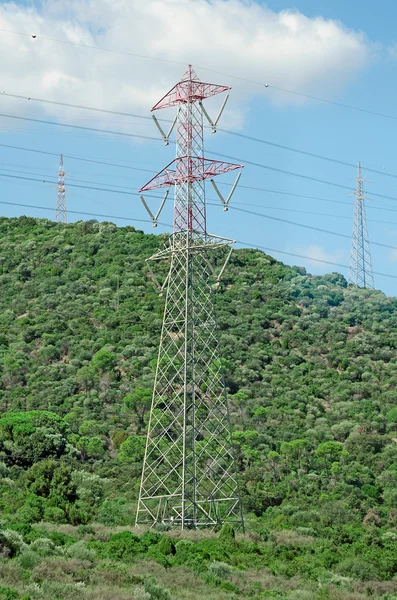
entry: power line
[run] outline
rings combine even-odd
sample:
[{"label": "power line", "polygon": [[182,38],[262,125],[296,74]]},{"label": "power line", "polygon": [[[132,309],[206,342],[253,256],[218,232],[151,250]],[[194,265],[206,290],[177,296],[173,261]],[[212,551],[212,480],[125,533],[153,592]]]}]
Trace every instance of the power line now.
[{"label": "power line", "polygon": [[[152,223],[152,221],[145,219],[140,219],[133,217],[129,218],[120,216],[99,214],[80,211],[68,210],[68,213],[93,217],[107,218],[123,220],[128,221],[135,221],[145,223]],[[0,201],[0,204],[15,206],[26,208],[33,208],[41,210],[56,212],[56,208],[42,206],[11,202],[4,201]],[[158,225],[159,224],[166,227],[172,227],[171,225],[158,221]]]},{"label": "power line", "polygon": [[[266,89],[272,89],[276,91],[311,100],[371,115],[393,120],[397,120],[397,116],[344,103],[292,90],[274,85],[265,81],[259,81],[220,71],[195,64],[195,68],[220,75],[247,83]],[[156,57],[135,53],[123,51],[70,41],[34,34],[35,42],[42,40],[73,46],[95,50],[103,52],[139,58],[146,60],[155,61],[172,64],[186,66],[186,62],[177,61],[160,57]],[[0,31],[29,38],[33,37],[32,33],[18,32],[0,27]]]},{"label": "power line", "polygon": [[[350,192],[355,191],[354,188],[335,182],[321,179],[317,178],[307,175],[290,171],[251,161],[242,158],[238,158],[231,156],[219,153],[213,152],[208,153],[213,155],[218,156],[229,160],[238,161],[243,164],[247,165],[248,164],[255,167],[273,171],[281,174],[286,175],[292,176],[319,183],[332,186],[349,191]],[[384,199],[392,200],[397,202],[397,198],[372,192],[371,195]]]},{"label": "power line", "polygon": [[122,132],[109,130],[105,130],[78,125],[75,125],[46,120],[20,116],[2,113],[0,113],[0,117],[3,117],[32,122],[44,124],[64,127],[88,131],[91,131],[97,133],[115,135],[144,139],[157,142],[162,141],[158,137],[139,135],[141,134],[134,134],[126,132]]},{"label": "power line", "polygon": [[[351,162],[292,147],[274,142],[268,140],[217,127],[217,130],[223,133],[258,143],[259,143],[291,152],[341,165],[350,168],[356,168],[356,164]],[[3,91],[2,95],[26,100],[74,108],[118,115],[148,120],[152,120],[150,116],[104,109],[83,105],[79,105],[33,97],[14,94]],[[397,179],[397,174],[390,173],[385,171],[369,167],[365,167],[367,171],[376,174]],[[38,122],[44,122],[48,124],[62,125],[51,121],[43,121],[39,119],[32,119]],[[107,132],[113,135],[127,135],[121,132]],[[172,123],[171,119],[158,119],[159,121]],[[25,118],[11,115],[5,115],[11,118]],[[103,131],[92,128],[88,128],[94,132]],[[62,124],[63,126],[78,127],[78,126]]]},{"label": "power line", "polygon": [[[296,253],[281,250],[250,243],[236,239],[236,243],[249,248],[263,250],[269,252],[273,252],[316,262],[347,269],[349,265],[347,265]],[[79,211],[75,211],[67,211],[73,214],[83,215],[93,217],[108,218],[129,221],[135,221],[139,222],[152,223],[150,220],[144,219],[129,218],[120,216],[99,214],[97,213],[90,213]],[[54,212],[56,209],[49,207],[27,204],[3,201],[0,201],[1,204],[26,208],[31,208]],[[393,279],[397,279],[397,276],[373,271],[376,275]],[[160,225],[168,228],[172,228],[171,224],[159,222]]]},{"label": "power line", "polygon": [[[353,203],[333,199],[307,195],[264,188],[260,188],[252,186],[240,186],[241,188],[255,191],[259,191],[284,195],[342,204],[352,206]],[[153,173],[153,170],[145,169],[128,165],[124,165],[82,157],[78,157],[71,155],[63,155],[69,159],[76,160],[120,168]],[[23,151],[36,153],[51,156],[60,156],[55,152],[45,151],[6,144],[0,144],[0,147],[4,147]],[[323,183],[331,185],[335,185],[344,189],[351,190],[352,188],[331,182],[310,178],[317,182]],[[269,166],[256,163],[251,163],[256,166],[268,169],[280,171],[281,170]],[[395,201],[397,201],[397,198],[379,194],[372,195]],[[299,177],[307,178],[309,177],[297,173],[293,173],[286,171],[282,172]],[[397,212],[395,209],[376,207],[377,210],[381,210],[391,212]],[[94,188],[98,191],[112,191],[99,188]],[[373,222],[384,223],[386,224],[390,221],[373,221]],[[128,189],[132,189],[125,186],[113,186]],[[88,189],[92,189],[86,186],[79,186]],[[374,207],[369,206],[368,209],[373,209]],[[33,179],[26,178],[28,181]],[[243,160],[246,163],[250,161]],[[222,185],[231,185],[225,183]],[[41,181],[36,179],[35,181]],[[109,185],[105,183],[103,185]]]},{"label": "power line", "polygon": [[64,102],[56,101],[28,96],[16,94],[9,92],[3,91],[1,95],[18,99],[21,99],[35,102],[39,102],[53,105],[57,105],[65,107],[92,111],[96,112],[129,117],[140,118],[152,121],[152,117],[130,113],[118,111],[107,109],[103,109],[89,106],[81,105],[77,105]]},{"label": "power line", "polygon": [[[152,170],[135,167],[128,165],[123,165],[104,161],[91,158],[82,157],[78,157],[71,155],[64,154],[64,157],[70,159],[75,160],[108,166],[151,173],[155,172]],[[59,157],[59,153],[46,151],[35,149],[0,143],[0,147],[4,147],[17,150],[30,152],[44,155],[55,156]]]},{"label": "power line", "polygon": [[[23,171],[15,169],[9,169],[1,167],[0,170],[9,172],[20,173],[27,175],[34,175],[44,177],[44,178],[49,176],[44,174],[38,173],[32,173],[27,171]],[[99,181],[101,185],[124,189],[133,192],[136,190],[128,186],[123,186]],[[73,177],[73,182],[77,182],[84,183],[95,184],[99,182],[97,181],[83,180]]]},{"label": "power line", "polygon": [[[253,141],[307,156],[323,160],[351,168],[356,168],[355,164],[350,162],[291,147],[266,140],[227,130],[218,129],[224,133]],[[161,141],[156,137],[117,131],[105,130],[83,126],[57,122],[46,120],[0,113],[3,117],[53,125],[111,135],[116,135],[146,139],[153,141]],[[36,101],[89,110],[112,113],[116,111],[109,111],[92,107],[76,105],[36,98],[32,99]],[[237,159],[213,152],[212,154],[235,160],[258,167],[267,168],[286,174],[292,174],[292,173],[263,165],[242,159]],[[376,169],[368,167],[365,170],[379,175],[397,179],[397,175]],[[145,115],[139,115],[128,113],[121,113],[128,116],[150,120],[152,119]],[[326,182],[322,180],[317,180],[301,174],[293,174],[296,176],[324,183]],[[334,185],[351,191],[354,189],[334,183],[327,182],[328,185]],[[8,94],[8,95],[23,99],[31,99],[30,97]],[[381,197],[385,197],[378,194],[372,194]]]},{"label": "power line", "polygon": [[[78,184],[68,183],[68,186],[77,188],[88,189],[96,191],[100,191],[121,194],[131,196],[139,196],[139,194],[137,193],[120,190],[114,189],[107,189],[98,187],[82,185]],[[5,173],[0,173],[0,177],[4,177],[21,180],[32,181],[42,183],[49,183],[56,184],[57,181],[46,180],[35,178],[30,177],[13,175]],[[147,197],[157,198],[161,198],[161,196],[152,194]]]},{"label": "power line", "polygon": [[[351,220],[351,216],[331,214],[329,213],[323,213],[312,211],[308,211],[296,209],[287,208],[246,203],[232,202],[234,203],[228,206],[232,208],[236,205],[241,206],[255,207],[274,210],[277,210],[285,212],[292,212],[316,216],[320,216]],[[383,224],[397,225],[397,222],[385,221],[373,219],[368,219],[368,222]],[[397,209],[391,209],[376,207],[379,210],[389,210],[397,213]]]},{"label": "power line", "polygon": [[[221,132],[251,141],[271,146],[277,148],[300,154],[306,156],[330,162],[351,168],[356,168],[356,164],[346,161],[299,149],[267,140],[228,130],[222,129],[218,127],[217,130]],[[397,174],[393,174],[382,170],[366,167],[365,170],[379,175],[395,178],[397,179]]]},{"label": "power line", "polygon": [[[244,159],[240,159],[226,155],[212,152],[216,156],[218,156],[253,166],[301,178],[319,183],[336,187],[353,192],[354,188],[333,182],[316,178],[302,174],[288,171]],[[82,157],[78,157],[71,155],[64,154],[65,158],[120,168],[135,170],[153,173],[153,170],[146,169],[113,163]],[[14,149],[46,155],[53,156],[60,156],[55,152],[51,152],[28,148],[7,144],[0,144],[0,147],[4,147]],[[240,186],[253,190],[264,191],[281,194],[320,200],[326,200],[321,198],[273,190],[268,190],[261,188],[257,188],[250,186]],[[397,201],[397,198],[372,192],[372,195],[380,198]],[[342,203],[342,201],[328,199],[329,202]]]},{"label": "power line", "polygon": [[[347,239],[351,240],[351,236],[346,234],[342,234],[342,233],[324,229],[318,227],[300,223],[278,217],[267,215],[253,211],[238,208],[234,206],[230,205],[229,209],[249,214],[255,216],[272,220],[312,230],[322,233],[333,235]],[[386,248],[395,250],[397,247],[396,247],[378,242],[371,241],[371,244]],[[213,205],[212,203],[208,203],[209,205]]]},{"label": "power line", "polygon": [[[352,206],[354,203],[330,199],[323,198],[316,196],[305,195],[296,193],[257,187],[240,185],[239,187],[243,189],[251,190],[290,196],[324,201]],[[155,173],[154,170],[147,169],[114,163],[91,158],[74,156],[72,155],[64,154],[64,157],[69,159],[107,166],[150,173]],[[2,147],[39,154],[58,157],[60,155],[56,152],[52,152],[0,143],[0,147]],[[221,183],[221,185],[229,186],[233,184]],[[346,186],[342,187],[349,190],[353,189]],[[388,198],[393,200],[397,200],[397,198]],[[264,166],[264,168],[272,168]]]},{"label": "power line", "polygon": [[[295,212],[301,214],[339,218],[351,220],[351,217],[326,213],[324,213],[279,207],[256,204],[234,202],[233,205],[236,205],[261,208],[281,211],[286,212]],[[0,168],[0,176],[2,171],[17,173],[21,173],[25,175],[34,175],[43,177],[47,177],[49,176],[39,173],[32,173],[28,171],[23,171],[14,169]],[[102,185],[115,187],[127,190],[136,195],[134,188],[112,184],[108,184],[102,181]],[[84,180],[73,178],[73,182],[95,184],[95,182],[88,180]],[[391,223],[388,221],[380,221],[380,223]],[[46,183],[48,179],[43,179],[42,182]],[[48,183],[55,183],[55,182],[48,180]],[[210,198],[209,201],[216,200]],[[107,190],[111,192],[116,190]],[[213,206],[217,206],[217,204],[212,204]],[[211,205],[211,202],[207,203]],[[85,199],[92,200],[87,198]],[[69,181],[68,186],[69,188]]]},{"label": "power line", "polygon": [[[259,217],[281,222],[292,225],[328,234],[350,239],[350,236],[345,234],[324,229],[317,227],[299,223],[278,217],[276,217],[232,206],[230,206],[230,209]],[[114,189],[107,189],[98,187],[69,183],[68,186],[77,188],[88,189],[110,193],[114,193],[132,196],[139,196],[139,194],[137,193]],[[5,177],[13,179],[39,182],[41,183],[46,182],[41,179],[17,175],[13,175],[5,173],[0,173],[0,177]],[[377,242],[371,241],[371,244],[390,249],[397,249],[397,247]],[[208,202],[207,205],[218,206],[218,204]],[[159,198],[161,197],[152,194],[148,197]],[[56,181],[47,181],[50,183],[56,183]]]},{"label": "power line", "polygon": [[181,65],[186,66],[187,63],[158,57],[152,57],[135,53],[128,52],[124,51],[120,51],[112,49],[96,46],[63,40],[43,36],[33,35],[31,33],[19,32],[2,28],[0,28],[0,31],[17,35],[19,35],[31,38],[33,37],[38,40],[43,40],[48,41],[79,47],[96,50],[109,53],[128,56],[150,60],[163,62]]},{"label": "power line", "polygon": [[[335,215],[327,213],[321,213],[280,207],[268,206],[260,204],[241,203],[233,202],[233,205],[237,205],[271,209],[290,212],[295,212],[305,214],[310,214],[320,216],[333,217],[337,217],[340,215]],[[22,167],[19,169],[12,169],[0,167],[0,170],[9,172],[20,173],[27,175],[33,175],[45,177],[49,177],[47,174],[39,173],[33,173],[20,169],[29,168],[20,166]],[[135,192],[135,188],[128,186],[123,186],[99,181],[102,185],[115,187]],[[97,181],[83,180],[73,177],[73,182],[95,184],[99,182]],[[350,217],[340,216],[340,218],[350,219]],[[352,203],[345,202],[345,204],[352,206]],[[211,200],[216,201],[216,199],[208,198]],[[251,189],[261,189],[259,188],[248,188]],[[282,192],[276,192],[272,190],[276,193],[284,193]],[[248,186],[240,186],[244,188]],[[296,194],[292,194],[290,195],[296,196]],[[16,165],[8,165],[11,166],[18,166]],[[226,185],[233,185],[231,184],[223,184]]]},{"label": "power line", "polygon": [[[308,260],[335,266],[348,269],[348,265],[337,263],[300,254],[276,249],[246,242],[237,240],[236,239],[236,243],[255,249],[263,250],[267,252],[273,252],[277,253],[291,256]],[[397,276],[378,272],[374,271],[373,273],[381,277],[385,277],[393,279],[397,279]]]},{"label": "power line", "polygon": [[[240,185],[240,188],[245,189],[291,196],[331,202],[344,204],[348,205],[352,205],[352,203],[330,199],[326,199],[315,196],[310,196],[294,193],[276,190]],[[124,165],[103,161],[97,159],[73,156],[73,155],[64,154],[65,158],[86,162],[119,168],[134,170],[151,173],[155,173],[157,171],[135,167],[128,165]],[[0,143],[0,147],[4,147],[28,152],[58,157],[60,153],[46,151],[35,149]],[[222,183],[219,185],[233,185],[226,183]]]},{"label": "power line", "polygon": [[[79,185],[76,183],[68,183],[68,187],[73,187],[92,190],[138,196],[139,194],[133,191],[133,189],[126,186],[113,185],[113,187],[120,188],[122,189],[109,189],[86,185]],[[286,209],[278,207],[264,206],[263,208],[308,214],[330,217],[349,218],[341,215],[332,215],[324,213],[319,213],[312,211],[301,211],[294,209]],[[40,179],[32,177],[20,176],[12,175],[4,173],[0,173],[0,177],[6,177],[14,179],[19,179],[27,181],[33,181],[41,183],[55,183],[57,182],[50,179]],[[267,217],[263,214],[237,208],[231,205],[230,208],[258,216]],[[316,228],[307,225],[306,227],[325,233],[330,233],[334,235],[343,235],[336,232],[329,232],[320,228]],[[385,224],[393,224],[389,221],[371,220],[374,222]],[[95,183],[90,181],[77,179],[74,181],[84,183]],[[292,221],[288,221],[284,220],[285,222],[303,227],[306,225],[301,224],[297,224]],[[395,212],[397,212],[397,209],[378,208],[378,210],[385,210]],[[268,219],[280,220],[279,218],[275,217],[267,216]],[[111,186],[112,184],[102,183],[106,186]],[[160,196],[153,195],[150,197],[157,198]],[[12,169],[2,169],[8,171],[12,171]],[[241,203],[242,206],[248,206],[245,204]],[[259,207],[262,205],[253,205]],[[276,192],[280,194],[284,192]],[[211,206],[211,202],[207,203]],[[344,203],[350,205],[352,203]],[[295,196],[297,194],[290,194]],[[277,190],[271,190],[275,192]],[[218,205],[212,204],[214,206]]]},{"label": "power line", "polygon": [[[43,167],[30,164],[29,165],[23,164],[24,165],[19,164],[4,162],[0,162],[0,165],[3,170],[12,170],[3,168],[6,167],[13,167],[17,169],[22,172],[21,170],[32,169],[36,171],[42,171]],[[90,176],[101,176],[105,174],[106,178],[121,180],[119,179],[124,179],[129,181],[133,181],[130,176],[117,174],[102,171],[100,172],[90,172]],[[88,173],[86,171],[83,172],[78,170],[77,171],[73,169],[73,177],[79,175]],[[48,168],[45,167],[48,176],[49,173],[53,174],[53,168],[48,167]],[[134,187],[134,192],[136,189]]]}]

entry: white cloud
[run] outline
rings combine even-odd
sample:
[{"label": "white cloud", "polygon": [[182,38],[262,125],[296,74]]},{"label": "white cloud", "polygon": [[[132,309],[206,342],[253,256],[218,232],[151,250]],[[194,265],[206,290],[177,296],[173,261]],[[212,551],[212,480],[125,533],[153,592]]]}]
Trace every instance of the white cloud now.
[{"label": "white cloud", "polygon": [[[228,124],[241,125],[244,113],[243,101],[255,94],[264,94],[275,102],[285,101],[296,102],[298,98],[203,70],[200,66],[300,92],[324,96],[333,95],[366,66],[371,54],[371,47],[362,34],[346,29],[340,22],[319,18],[309,18],[296,11],[275,12],[262,5],[244,0],[47,0],[40,8],[10,3],[0,3],[0,28],[37,35],[37,39],[0,32],[0,41],[3,58],[1,62],[1,90],[60,101],[130,112],[148,113],[150,108],[182,75],[184,66],[61,44],[41,39],[47,37],[198,65],[197,72],[202,79],[234,86],[234,100],[226,117]],[[102,117],[74,110],[7,99],[1,96],[0,109],[4,111],[40,113],[79,119],[86,116],[93,120]]]},{"label": "white cloud", "polygon": [[304,247],[296,247],[290,251],[300,255],[308,257],[307,259],[299,259],[304,266],[315,267],[317,271],[328,272],[334,270],[331,265],[319,262],[317,261],[324,261],[339,264],[343,261],[345,253],[341,248],[334,251],[328,252],[323,247],[315,245],[309,245]]}]

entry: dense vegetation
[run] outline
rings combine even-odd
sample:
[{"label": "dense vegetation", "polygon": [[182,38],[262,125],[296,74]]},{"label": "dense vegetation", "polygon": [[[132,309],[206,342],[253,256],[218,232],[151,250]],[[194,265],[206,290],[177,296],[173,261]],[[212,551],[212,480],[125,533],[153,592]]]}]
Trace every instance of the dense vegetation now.
[{"label": "dense vegetation", "polygon": [[397,302],[378,291],[349,289],[344,278],[336,273],[314,278],[301,268],[286,266],[256,250],[237,250],[233,254],[222,283],[214,292],[248,532],[245,536],[192,534],[180,540],[175,532],[145,532],[132,530],[164,298],[158,295],[147,274],[145,260],[165,239],[108,223],[84,222],[67,225],[23,217],[16,219],[0,219],[0,505],[0,598],[173,599],[283,598],[293,600],[379,598],[397,600],[397,393],[396,388]]}]

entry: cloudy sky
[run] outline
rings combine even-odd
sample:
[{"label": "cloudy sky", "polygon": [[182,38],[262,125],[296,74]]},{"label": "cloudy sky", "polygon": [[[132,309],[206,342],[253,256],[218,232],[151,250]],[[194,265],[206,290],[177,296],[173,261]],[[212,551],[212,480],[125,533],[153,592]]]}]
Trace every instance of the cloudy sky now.
[{"label": "cloudy sky", "polygon": [[[209,188],[209,231],[280,251],[310,256],[310,260],[269,252],[287,263],[303,265],[316,274],[336,269],[348,275],[345,269],[316,262],[315,258],[344,265],[349,262],[349,239],[284,222],[286,220],[350,236],[352,224],[356,163],[361,161],[367,182],[369,234],[372,241],[397,246],[397,193],[392,175],[397,175],[394,153],[397,123],[396,95],[397,37],[394,26],[397,8],[386,0],[379,0],[375,14],[372,0],[311,0],[252,2],[241,0],[51,0],[44,2],[0,2],[1,87],[0,92],[0,161],[1,201],[15,204],[0,204],[1,214],[8,216],[23,214],[53,218],[51,211],[15,205],[19,203],[54,208],[57,194],[51,186],[58,164],[57,154],[116,163],[124,168],[65,158],[69,184],[68,201],[69,219],[90,218],[77,211],[136,219],[147,217],[134,192],[173,158],[174,146],[134,136],[159,137],[151,119],[72,108],[57,103],[71,104],[148,117],[152,106],[179,80],[188,62],[193,64],[201,79],[234,87],[220,127],[261,141],[221,132],[206,137],[207,152],[230,154],[246,164],[240,186],[233,199],[233,207],[262,213],[264,217],[213,206],[214,194]],[[397,249],[372,246],[374,270],[389,274],[396,272]],[[397,296],[397,280],[375,276],[376,286]],[[61,127],[44,121],[116,132],[110,135],[73,127]],[[164,223],[172,221],[172,201],[162,215]],[[208,110],[215,114],[221,101],[218,97],[208,103]],[[350,164],[342,165],[312,156],[321,155]],[[310,153],[310,157],[278,146],[290,147]],[[109,188],[123,193],[93,190],[89,187]],[[150,232],[150,224],[136,222],[138,227]],[[172,120],[174,114],[165,112],[157,116]],[[341,104],[365,109],[360,112]],[[127,221],[112,219],[121,226]],[[378,193],[395,199],[379,198]]]}]

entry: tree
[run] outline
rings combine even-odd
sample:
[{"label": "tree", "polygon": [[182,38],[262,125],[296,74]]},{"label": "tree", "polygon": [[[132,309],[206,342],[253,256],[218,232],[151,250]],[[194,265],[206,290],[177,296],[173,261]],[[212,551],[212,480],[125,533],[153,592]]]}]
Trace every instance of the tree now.
[{"label": "tree", "polygon": [[146,412],[150,409],[152,396],[152,391],[148,389],[142,388],[138,388],[132,393],[127,395],[124,399],[124,403],[126,407],[134,412],[137,417],[138,421],[138,432],[145,427],[144,419]]},{"label": "tree", "polygon": [[94,355],[91,361],[91,365],[90,365],[94,372],[101,372],[99,373],[109,372],[113,371],[115,366],[117,362],[117,358],[115,354],[105,349],[101,349]]},{"label": "tree", "polygon": [[330,441],[319,444],[315,452],[315,456],[320,459],[324,467],[327,474],[329,473],[329,466],[334,462],[338,461],[343,451],[343,446],[336,442]]},{"label": "tree", "polygon": [[143,460],[146,442],[145,437],[136,435],[127,437],[129,438],[121,444],[119,453],[118,454],[118,459],[120,462],[131,463],[139,463]]}]

